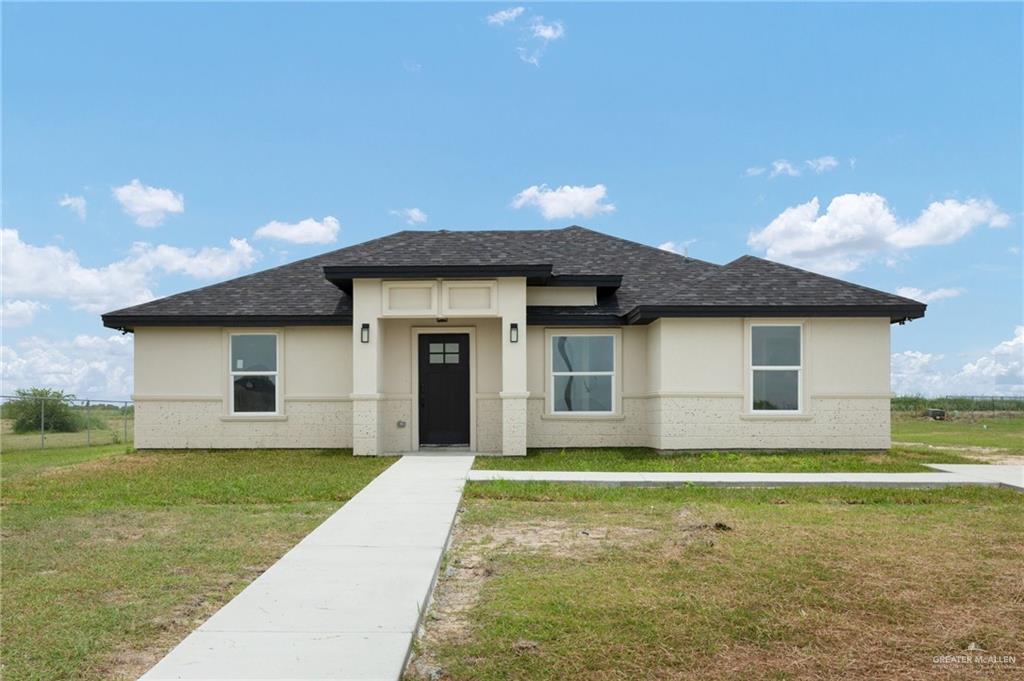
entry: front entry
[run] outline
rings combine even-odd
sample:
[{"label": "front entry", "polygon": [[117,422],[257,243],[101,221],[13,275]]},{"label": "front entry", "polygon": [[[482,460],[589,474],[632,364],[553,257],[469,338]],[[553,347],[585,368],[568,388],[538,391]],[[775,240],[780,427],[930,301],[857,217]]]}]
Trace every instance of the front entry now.
[{"label": "front entry", "polygon": [[419,446],[470,446],[470,399],[469,334],[420,334],[418,349],[419,413]]}]

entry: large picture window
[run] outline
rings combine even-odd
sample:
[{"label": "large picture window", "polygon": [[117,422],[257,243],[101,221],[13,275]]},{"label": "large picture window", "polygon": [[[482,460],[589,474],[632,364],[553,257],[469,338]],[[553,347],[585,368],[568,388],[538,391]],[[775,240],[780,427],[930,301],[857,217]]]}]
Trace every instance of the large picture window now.
[{"label": "large picture window", "polygon": [[801,388],[802,354],[801,325],[752,325],[751,330],[751,405],[752,411],[798,412],[801,408]]},{"label": "large picture window", "polygon": [[615,337],[611,335],[556,335],[551,337],[551,382],[552,410],[556,413],[598,413],[605,414],[614,412],[615,376]]},{"label": "large picture window", "polygon": [[230,335],[230,344],[231,413],[236,414],[276,414],[278,410],[278,335],[246,333]]}]

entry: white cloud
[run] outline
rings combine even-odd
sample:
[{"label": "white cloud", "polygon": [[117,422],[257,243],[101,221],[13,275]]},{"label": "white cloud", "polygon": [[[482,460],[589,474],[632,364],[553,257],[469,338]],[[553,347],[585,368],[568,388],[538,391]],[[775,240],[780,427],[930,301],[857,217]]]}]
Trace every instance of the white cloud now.
[{"label": "white cloud", "polygon": [[974,361],[963,364],[959,370],[945,371],[939,366],[943,356],[915,351],[908,351],[892,354],[892,391],[897,394],[948,395],[1024,395],[1024,326],[1017,326],[1012,338],[1000,343]]},{"label": "white cloud", "polygon": [[231,238],[227,249],[218,247],[204,247],[198,250],[164,245],[152,245],[140,242],[134,244],[131,250],[133,263],[147,271],[160,270],[169,273],[183,274],[200,279],[217,279],[231,276],[252,265],[258,260],[259,255],[245,239]]},{"label": "white cloud", "polygon": [[743,174],[747,177],[753,177],[762,175],[766,172],[766,168],[759,166],[755,166],[746,168]]},{"label": "white cloud", "polygon": [[47,306],[32,300],[5,300],[2,305],[2,326],[5,328],[11,328],[25,326],[29,324],[34,320],[36,313],[42,310],[48,309]]},{"label": "white cloud", "polygon": [[58,205],[67,208],[72,212],[80,219],[85,220],[87,212],[87,202],[84,196],[71,196],[66,194],[58,200]]},{"label": "white cloud", "polygon": [[208,279],[232,276],[255,263],[259,256],[244,239],[231,239],[229,248],[207,247],[197,250],[161,245],[155,246],[140,242],[133,245],[127,257],[100,267],[90,267],[82,265],[76,252],[55,246],[35,246],[22,241],[16,229],[0,229],[4,259],[2,283],[5,296],[22,296],[65,300],[75,309],[91,312],[103,312],[155,299],[152,289],[156,272],[185,274],[197,278]]},{"label": "white cloud", "polygon": [[521,15],[525,12],[525,7],[518,6],[496,12],[486,17],[486,22],[492,25],[502,26],[509,22],[513,22]]},{"label": "white cloud", "polygon": [[154,227],[162,224],[168,214],[184,212],[184,200],[182,195],[169,189],[153,187],[142,184],[139,179],[133,179],[129,184],[113,188],[113,196],[121,205],[125,213],[131,216],[140,227]]},{"label": "white cloud", "polygon": [[771,162],[771,171],[769,177],[773,178],[782,175],[794,177],[800,175],[800,170],[787,160],[783,159],[779,159]]},{"label": "white cloud", "polygon": [[937,300],[952,298],[962,295],[965,291],[961,288],[940,288],[929,291],[913,287],[901,287],[896,289],[896,294],[905,297],[924,303],[930,303]]},{"label": "white cloud", "polygon": [[390,211],[390,214],[403,218],[408,225],[427,223],[428,218],[427,214],[420,209],[414,207],[412,208],[398,209]]},{"label": "white cloud", "polygon": [[839,164],[838,160],[834,157],[830,155],[808,160],[805,163],[811,170],[817,174],[821,174],[835,169]]},{"label": "white cloud", "polygon": [[517,209],[527,206],[534,206],[538,208],[545,219],[571,218],[576,216],[589,217],[600,214],[614,212],[615,204],[603,202],[606,197],[607,189],[602,183],[590,187],[565,185],[552,190],[545,185],[536,185],[526,188],[513,198],[511,206]]},{"label": "white cloud", "polygon": [[126,399],[132,394],[132,363],[133,345],[131,336],[110,334],[106,336],[80,335],[71,340],[56,341],[40,337],[25,338],[16,347],[0,346],[3,369],[3,389],[7,395],[20,388],[37,387],[60,389],[84,399]]},{"label": "white cloud", "polygon": [[530,25],[531,32],[533,37],[548,42],[560,39],[565,36],[565,30],[563,24],[559,21],[554,21],[550,23],[545,23],[544,18],[540,16],[533,19]]},{"label": "white cloud", "polygon": [[326,244],[335,241],[340,230],[340,221],[332,216],[325,216],[321,222],[309,217],[297,223],[288,223],[277,221],[272,221],[257,229],[254,235],[257,238],[265,238],[276,239],[299,244]]},{"label": "white cloud", "polygon": [[764,228],[749,235],[747,245],[764,250],[769,258],[828,273],[842,273],[856,270],[868,261],[880,256],[891,257],[899,251],[922,246],[950,244],[979,226],[1004,227],[1010,220],[992,201],[972,199],[962,202],[953,199],[930,204],[917,219],[909,222],[901,221],[892,212],[884,198],[875,193],[837,195],[822,215],[817,197],[806,203],[788,208]]},{"label": "white cloud", "polygon": [[684,256],[688,254],[688,247],[692,244],[697,242],[696,237],[679,243],[672,241],[667,241],[662,243],[657,246],[658,249]]}]

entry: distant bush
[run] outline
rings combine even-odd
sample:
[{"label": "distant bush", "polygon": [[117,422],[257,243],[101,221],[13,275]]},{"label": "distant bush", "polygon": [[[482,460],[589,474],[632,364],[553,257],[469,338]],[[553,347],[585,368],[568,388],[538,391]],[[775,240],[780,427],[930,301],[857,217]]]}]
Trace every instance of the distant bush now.
[{"label": "distant bush", "polygon": [[901,412],[923,412],[927,409],[944,409],[948,411],[1024,411],[1024,398],[992,396],[950,396],[930,398],[919,396],[898,396],[891,399],[891,410]]},{"label": "distant bush", "polygon": [[107,421],[98,414],[91,413],[83,407],[74,406],[75,396],[61,391],[42,388],[17,389],[15,399],[5,404],[3,408],[3,418],[13,420],[12,430],[17,433],[39,432],[41,428],[46,432],[76,432],[87,429],[108,429]]}]

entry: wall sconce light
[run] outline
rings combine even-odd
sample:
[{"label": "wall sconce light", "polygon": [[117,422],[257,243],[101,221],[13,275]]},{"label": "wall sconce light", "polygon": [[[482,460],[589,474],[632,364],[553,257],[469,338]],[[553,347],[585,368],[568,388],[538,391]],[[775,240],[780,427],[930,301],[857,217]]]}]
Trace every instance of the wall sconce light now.
[{"label": "wall sconce light", "polygon": [[510,328],[510,343],[518,343],[519,339],[519,331],[517,323],[511,323]]},{"label": "wall sconce light", "polygon": [[361,332],[360,339],[362,343],[369,343],[370,325],[367,323],[363,323],[361,326]]}]

